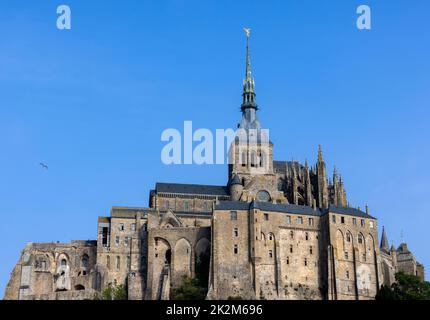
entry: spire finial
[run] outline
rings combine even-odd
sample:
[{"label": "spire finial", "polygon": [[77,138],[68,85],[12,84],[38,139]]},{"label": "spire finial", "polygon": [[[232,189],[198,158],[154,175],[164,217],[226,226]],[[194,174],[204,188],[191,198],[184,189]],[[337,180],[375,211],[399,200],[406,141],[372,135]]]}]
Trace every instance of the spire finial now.
[{"label": "spire finial", "polygon": [[250,108],[257,109],[256,101],[255,96],[255,83],[252,74],[250,55],[250,38],[251,28],[243,28],[247,38],[246,51],[246,71],[245,78],[243,84],[243,95],[242,112]]},{"label": "spire finial", "polygon": [[323,162],[323,159],[322,148],[320,144],[318,147],[318,160],[319,162]]},{"label": "spire finial", "polygon": [[389,250],[389,244],[386,233],[384,225],[382,229],[382,234],[380,246],[380,249],[385,250],[387,253]]}]

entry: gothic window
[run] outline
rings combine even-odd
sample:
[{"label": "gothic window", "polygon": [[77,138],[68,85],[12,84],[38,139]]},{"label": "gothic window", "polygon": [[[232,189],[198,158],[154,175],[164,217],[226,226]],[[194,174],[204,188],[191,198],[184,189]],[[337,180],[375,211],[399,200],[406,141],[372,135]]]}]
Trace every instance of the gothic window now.
[{"label": "gothic window", "polygon": [[88,268],[89,266],[89,256],[86,254],[85,253],[82,257],[81,262],[81,267],[84,268]]},{"label": "gothic window", "polygon": [[266,165],[266,157],[264,152],[261,152],[260,155],[260,167],[263,167],[263,169]]},{"label": "gothic window", "polygon": [[233,221],[237,220],[237,211],[231,211],[230,214],[231,217],[229,218]]},{"label": "gothic window", "polygon": [[361,244],[363,243],[363,238],[361,234],[359,234],[358,237],[358,243]]},{"label": "gothic window", "polygon": [[61,266],[63,267],[67,266],[67,262],[66,259],[62,259],[60,263]]},{"label": "gothic window", "polygon": [[284,182],[280,179],[279,178],[277,186],[278,190],[279,191],[283,191],[284,189]]},{"label": "gothic window", "polygon": [[351,242],[351,235],[348,233],[347,232],[346,238],[347,242]]},{"label": "gothic window", "polygon": [[251,154],[251,167],[256,167],[257,165],[257,156],[255,151],[252,151]]},{"label": "gothic window", "polygon": [[242,151],[241,158],[241,164],[244,168],[246,166],[247,160],[247,155],[245,151],[243,153]]}]

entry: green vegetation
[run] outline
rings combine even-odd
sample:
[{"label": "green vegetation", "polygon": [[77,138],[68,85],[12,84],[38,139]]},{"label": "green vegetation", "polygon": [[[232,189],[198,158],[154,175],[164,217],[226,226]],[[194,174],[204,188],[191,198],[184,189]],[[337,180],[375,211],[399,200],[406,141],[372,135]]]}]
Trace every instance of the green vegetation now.
[{"label": "green vegetation", "polygon": [[184,277],[182,285],[178,288],[171,291],[171,296],[170,296],[172,300],[204,300],[206,296],[207,290],[205,287],[200,285],[200,281],[196,278]]},{"label": "green vegetation", "polygon": [[125,286],[123,285],[113,286],[110,282],[108,286],[108,287],[103,290],[100,295],[96,294],[94,298],[96,300],[127,300],[127,290]]},{"label": "green vegetation", "polygon": [[414,275],[407,274],[400,272],[396,274],[396,282],[390,287],[386,286],[382,286],[378,292],[376,296],[376,300],[430,300],[430,283],[423,281],[418,277]]}]

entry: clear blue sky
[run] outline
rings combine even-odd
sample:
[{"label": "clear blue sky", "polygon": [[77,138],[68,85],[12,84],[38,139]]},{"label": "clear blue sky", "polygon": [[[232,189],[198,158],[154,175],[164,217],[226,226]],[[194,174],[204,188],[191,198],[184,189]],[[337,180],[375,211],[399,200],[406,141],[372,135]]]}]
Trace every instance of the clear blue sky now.
[{"label": "clear blue sky", "polygon": [[[325,158],[331,172],[334,163],[344,178],[350,202],[355,206],[369,204],[371,212],[388,231],[389,240],[399,244],[401,231],[418,259],[430,267],[429,232],[430,218],[429,171],[430,66],[429,21],[430,1],[362,0],[317,1],[313,0],[270,1],[27,1],[0,3],[0,190],[1,208],[0,239],[1,248],[0,281],[1,297],[11,271],[26,242],[69,241],[73,239],[96,239],[97,216],[108,215],[112,205],[148,206],[148,192],[157,181],[191,183],[226,184],[226,166],[165,166],[160,162],[161,132],[166,128],[181,128],[184,120],[193,120],[194,126],[213,129],[234,127],[240,118],[241,87],[244,74],[245,40],[242,27],[252,27],[252,58],[261,123],[269,128],[277,159],[316,160],[318,144],[322,144]],[[70,4],[72,11],[72,31],[56,30],[56,6],[62,3]],[[372,30],[364,32],[355,29],[356,9],[362,3],[372,7]],[[38,162],[48,163],[49,171],[42,170]]]}]

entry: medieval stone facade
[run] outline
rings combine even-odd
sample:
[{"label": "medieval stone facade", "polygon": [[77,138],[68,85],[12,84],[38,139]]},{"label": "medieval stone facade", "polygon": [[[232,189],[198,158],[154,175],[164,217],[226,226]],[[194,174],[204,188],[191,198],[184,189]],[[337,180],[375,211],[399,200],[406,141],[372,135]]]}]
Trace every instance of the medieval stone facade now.
[{"label": "medieval stone facade", "polygon": [[374,299],[379,286],[394,282],[394,272],[403,271],[424,277],[424,268],[416,260],[405,244],[389,249],[385,231],[378,246],[377,219],[368,211],[350,207],[342,178],[335,170],[330,180],[320,146],[315,166],[292,161],[273,161],[273,144],[265,134],[258,119],[254,80],[252,76],[248,42],[246,61],[246,75],[243,87],[242,118],[239,127],[239,131],[230,148],[227,184],[223,186],[159,183],[150,191],[149,208],[113,207],[108,217],[98,217],[97,241],[73,241],[69,244],[52,243],[27,245],[13,271],[5,295],[5,299],[91,299],[110,284],[126,286],[129,299],[170,299],[172,290],[180,286],[184,277],[204,276],[208,299],[246,298],[251,299]]}]

